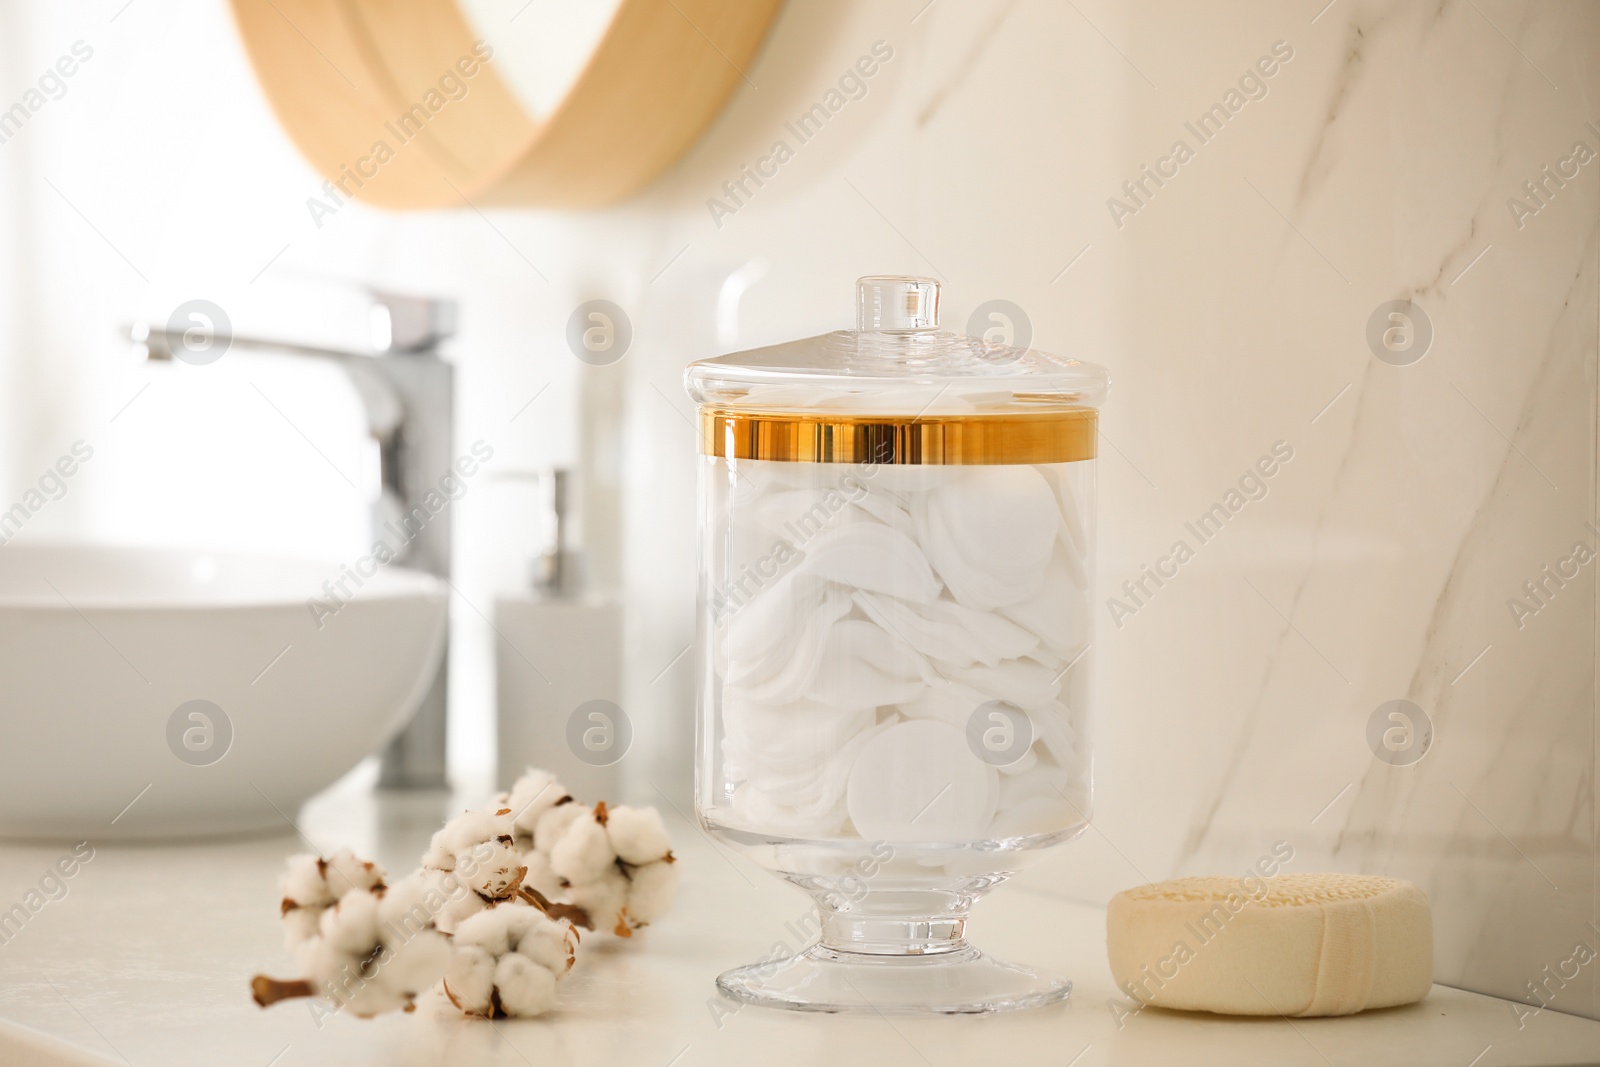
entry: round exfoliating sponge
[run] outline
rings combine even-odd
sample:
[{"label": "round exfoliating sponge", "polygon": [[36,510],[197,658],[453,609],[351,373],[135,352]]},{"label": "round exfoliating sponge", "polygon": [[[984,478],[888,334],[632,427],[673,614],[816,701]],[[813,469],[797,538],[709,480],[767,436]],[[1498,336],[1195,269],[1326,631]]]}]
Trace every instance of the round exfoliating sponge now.
[{"label": "round exfoliating sponge", "polygon": [[1430,902],[1419,888],[1402,880],[1345,874],[1284,874],[1269,878],[1191,877],[1147,885],[1119,893],[1110,902],[1107,918],[1108,952],[1117,987],[1137,1001],[1165,1008],[1243,1015],[1332,1016],[1416,1002],[1427,994],[1432,984],[1432,935]]}]

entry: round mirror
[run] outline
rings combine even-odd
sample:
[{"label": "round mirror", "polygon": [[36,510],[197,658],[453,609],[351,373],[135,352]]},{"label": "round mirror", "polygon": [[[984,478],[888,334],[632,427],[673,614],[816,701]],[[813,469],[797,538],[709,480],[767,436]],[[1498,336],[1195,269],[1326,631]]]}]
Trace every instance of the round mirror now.
[{"label": "round mirror", "polygon": [[395,210],[497,205],[584,207],[611,203],[642,188],[685,153],[740,83],[782,0],[435,0],[413,0],[402,8],[384,0],[231,0],[236,21],[264,93],[298,149],[340,195]]}]

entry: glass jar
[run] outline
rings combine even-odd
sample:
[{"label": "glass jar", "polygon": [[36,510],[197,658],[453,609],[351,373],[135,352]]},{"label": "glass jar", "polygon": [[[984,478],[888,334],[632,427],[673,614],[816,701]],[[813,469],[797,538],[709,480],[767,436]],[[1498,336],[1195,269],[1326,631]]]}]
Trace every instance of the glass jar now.
[{"label": "glass jar", "polygon": [[717,980],[722,993],[742,1001],[808,1011],[985,1012],[1034,1006],[1065,998],[1070,981],[986,956],[964,939],[971,904],[1044,848],[1075,838],[1089,820],[1093,544],[1097,411],[1108,382],[1101,367],[938,330],[939,284],[923,277],[870,277],[858,281],[858,329],[696,362],[685,373],[701,426],[696,812],[709,832],[812,895],[815,945],[728,972]]}]

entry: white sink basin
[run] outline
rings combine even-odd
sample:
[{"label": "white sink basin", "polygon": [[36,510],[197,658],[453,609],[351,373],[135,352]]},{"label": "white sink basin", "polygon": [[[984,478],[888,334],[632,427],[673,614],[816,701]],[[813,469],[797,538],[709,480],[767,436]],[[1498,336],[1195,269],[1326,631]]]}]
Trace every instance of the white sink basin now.
[{"label": "white sink basin", "polygon": [[[92,546],[12,544],[0,552],[0,836],[45,839],[146,839],[286,830],[303,802],[378,748],[402,726],[433,678],[444,642],[448,589],[431,576],[390,566],[363,581],[341,608],[323,587],[343,574],[339,565],[198,552]],[[335,609],[318,618],[307,602],[312,597]]]}]

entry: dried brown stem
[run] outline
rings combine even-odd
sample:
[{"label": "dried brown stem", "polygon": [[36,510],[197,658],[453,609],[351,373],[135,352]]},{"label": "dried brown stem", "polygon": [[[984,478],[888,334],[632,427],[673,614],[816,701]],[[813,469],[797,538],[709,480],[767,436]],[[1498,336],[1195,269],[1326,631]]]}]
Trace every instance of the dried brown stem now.
[{"label": "dried brown stem", "polygon": [[525,865],[518,868],[514,878],[507,884],[506,889],[501,896],[502,899],[506,899],[519,893],[523,880],[527,877],[528,869]]},{"label": "dried brown stem", "polygon": [[316,994],[310,982],[300,979],[281,981],[265,975],[257,975],[251,981],[252,997],[257,1004],[264,1008],[283,1000],[315,996]]},{"label": "dried brown stem", "polygon": [[594,931],[593,922],[587,911],[579,906],[551,901],[536,889],[525,886],[517,891],[521,898],[537,907],[547,915],[555,919],[564,919],[583,929]]}]

